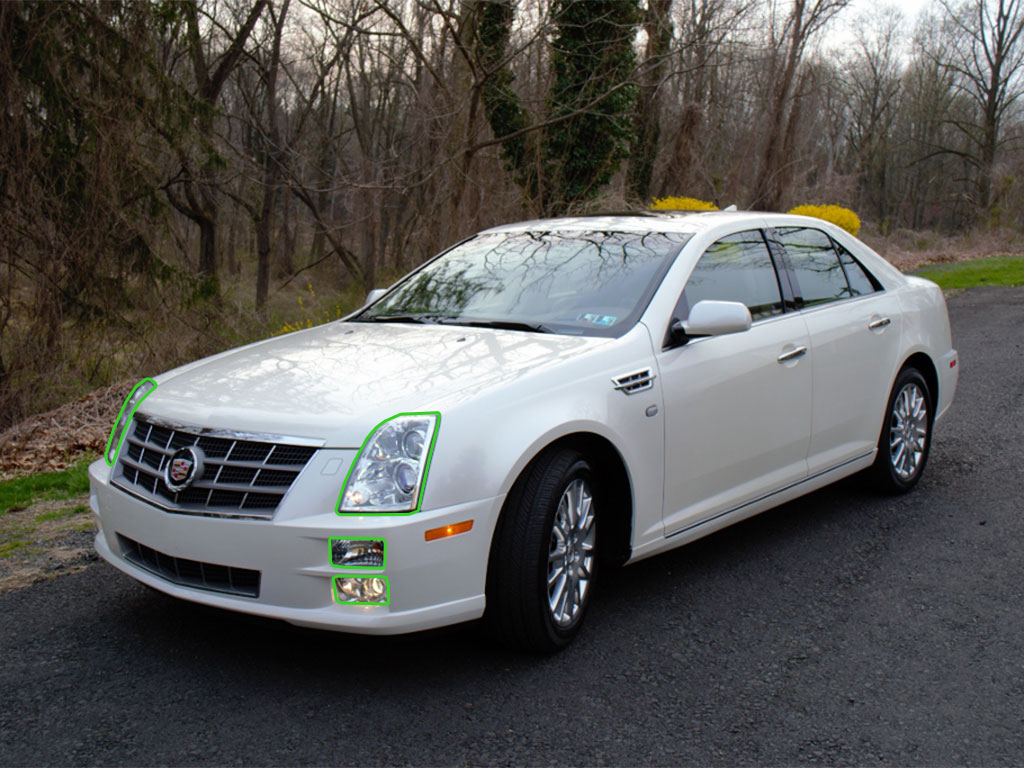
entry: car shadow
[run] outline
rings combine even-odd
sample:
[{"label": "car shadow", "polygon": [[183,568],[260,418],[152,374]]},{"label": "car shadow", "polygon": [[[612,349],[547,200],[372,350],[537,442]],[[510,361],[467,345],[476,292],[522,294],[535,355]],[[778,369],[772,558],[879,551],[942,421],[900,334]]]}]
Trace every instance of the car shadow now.
[{"label": "car shadow", "polygon": [[676,621],[684,613],[711,608],[701,596],[730,589],[736,599],[763,600],[735,577],[737,566],[786,579],[786,563],[799,571],[799,552],[816,551],[817,560],[835,558],[842,538],[832,534],[884,524],[884,498],[864,489],[863,478],[853,477],[759,515],[683,547],[627,567],[601,573],[585,628],[570,647],[549,657],[506,648],[486,633],[479,622],[397,636],[369,636],[300,628],[280,621],[215,609],[171,598],[126,580],[126,599],[109,607],[122,616],[109,618],[118,623],[128,620],[142,647],[156,659],[175,658],[187,647],[192,668],[214,668],[251,677],[255,669],[262,678],[279,678],[294,686],[378,690],[383,681],[405,686],[476,684],[481,675],[539,670],[589,656],[596,649],[628,645],[639,626]]}]

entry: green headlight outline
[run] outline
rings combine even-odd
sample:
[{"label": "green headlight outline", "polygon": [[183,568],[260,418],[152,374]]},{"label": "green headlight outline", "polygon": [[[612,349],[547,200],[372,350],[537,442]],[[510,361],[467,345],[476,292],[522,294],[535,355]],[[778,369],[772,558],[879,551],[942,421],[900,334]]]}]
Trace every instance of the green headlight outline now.
[{"label": "green headlight outline", "polygon": [[[397,414],[378,423],[368,434],[350,465],[347,472],[336,503],[336,514],[340,516],[387,515],[408,515],[415,514],[420,511],[433,453],[441,423],[441,414],[437,411],[429,412],[406,412]],[[406,511],[377,511],[369,510],[354,512],[348,512],[342,511],[343,498],[352,472],[366,449],[370,441],[384,425],[397,419],[412,416],[432,416],[436,417],[415,504],[413,509]]]},{"label": "green headlight outline", "polygon": [[[332,577],[332,585],[331,590],[335,601],[339,604],[345,606],[386,606],[390,604],[390,585],[386,576],[380,575],[348,574],[340,574]],[[339,589],[337,581],[342,578],[357,578],[366,579],[377,578],[383,580],[385,584],[385,600],[381,602],[359,602],[351,600],[342,600],[339,595]]]},{"label": "green headlight outline", "polygon": [[[146,378],[137,383],[133,388],[125,400],[114,423],[103,454],[104,461],[110,466],[114,465],[127,434],[127,428],[137,408],[158,386],[156,381],[151,378]],[[125,429],[120,438],[112,459],[108,457],[117,427],[125,413],[125,410],[139,388],[149,382],[153,386],[134,405],[128,415],[125,425]]]},{"label": "green headlight outline", "polygon": [[[379,570],[384,570],[387,562],[387,545],[386,540],[380,537],[336,536],[329,538],[329,563],[331,567],[344,569]],[[379,566],[339,565],[334,563],[333,558],[333,540],[340,540],[353,541],[360,540],[381,541],[383,546],[382,559],[382,564]]]}]

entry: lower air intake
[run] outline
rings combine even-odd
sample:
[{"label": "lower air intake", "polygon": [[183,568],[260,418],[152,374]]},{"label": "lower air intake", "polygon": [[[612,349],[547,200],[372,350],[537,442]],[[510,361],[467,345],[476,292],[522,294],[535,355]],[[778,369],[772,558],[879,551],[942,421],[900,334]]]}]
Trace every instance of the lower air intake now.
[{"label": "lower air intake", "polygon": [[202,562],[166,555],[119,534],[118,539],[123,557],[133,564],[151,573],[175,584],[210,591],[254,598],[258,598],[260,589],[260,571]]}]

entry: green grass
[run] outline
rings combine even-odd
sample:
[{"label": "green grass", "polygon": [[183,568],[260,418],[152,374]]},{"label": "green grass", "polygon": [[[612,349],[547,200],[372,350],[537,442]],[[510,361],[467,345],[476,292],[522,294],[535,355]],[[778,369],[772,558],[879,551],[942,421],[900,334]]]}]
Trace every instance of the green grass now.
[{"label": "green grass", "polygon": [[56,472],[46,472],[6,481],[0,483],[0,515],[14,508],[22,508],[39,501],[65,499],[88,493],[89,488],[88,475],[88,466],[92,459],[86,457],[67,470]]},{"label": "green grass", "polygon": [[995,285],[1018,286],[1024,285],[1024,256],[979,259],[947,264],[925,266],[913,274],[935,281],[945,290],[968,288],[981,285]]},{"label": "green grass", "polygon": [[63,519],[87,513],[90,511],[89,507],[83,504],[79,504],[72,507],[64,507],[53,511],[40,514],[35,516],[35,521],[40,522]]}]

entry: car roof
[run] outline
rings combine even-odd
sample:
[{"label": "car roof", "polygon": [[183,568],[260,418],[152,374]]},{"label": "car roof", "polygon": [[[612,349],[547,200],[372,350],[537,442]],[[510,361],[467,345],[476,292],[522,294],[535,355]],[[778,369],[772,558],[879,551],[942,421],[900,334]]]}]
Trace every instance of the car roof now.
[{"label": "car roof", "polygon": [[506,233],[530,231],[606,231],[646,232],[684,232],[691,233],[721,225],[735,224],[740,225],[754,221],[762,223],[767,214],[759,212],[737,211],[639,211],[620,213],[609,213],[530,220],[498,226],[485,230],[481,233]]}]

